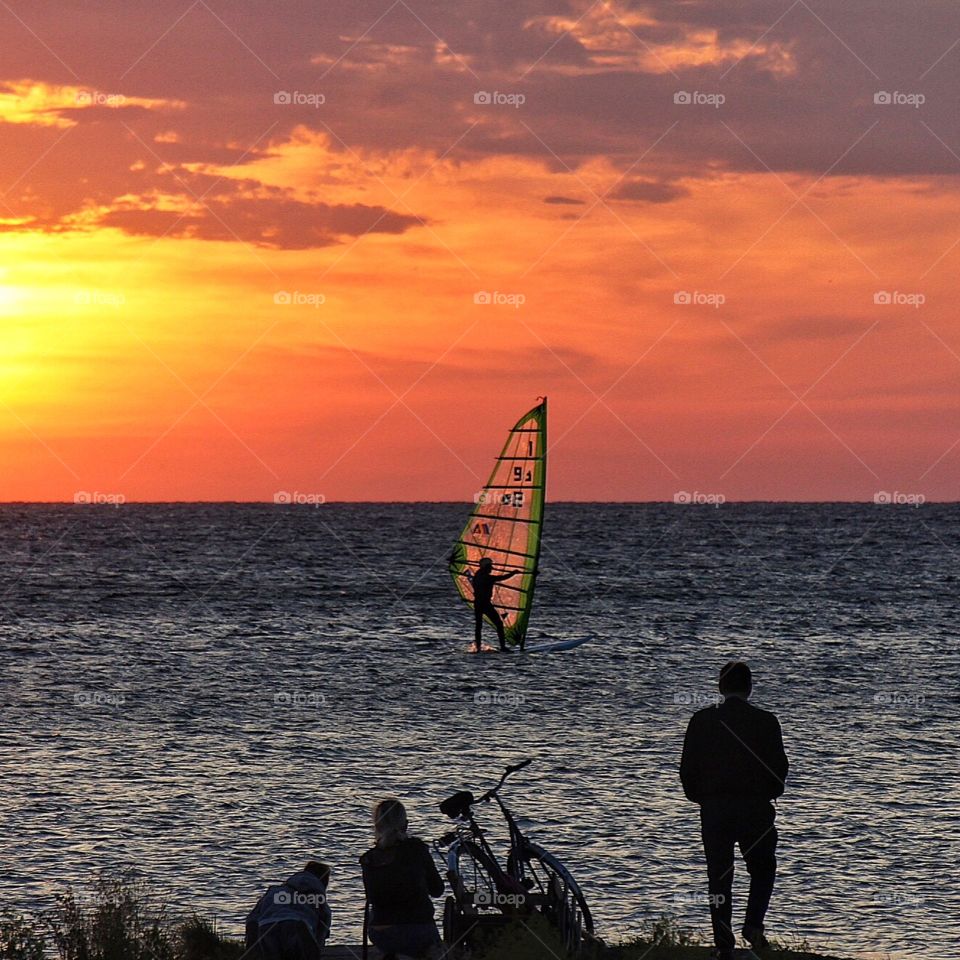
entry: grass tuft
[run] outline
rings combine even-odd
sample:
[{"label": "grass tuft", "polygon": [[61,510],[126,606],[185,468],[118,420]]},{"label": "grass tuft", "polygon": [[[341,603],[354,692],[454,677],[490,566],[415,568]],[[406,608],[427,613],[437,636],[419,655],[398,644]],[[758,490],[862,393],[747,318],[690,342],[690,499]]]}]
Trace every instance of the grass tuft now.
[{"label": "grass tuft", "polygon": [[26,918],[14,915],[8,909],[0,912],[0,960],[44,960],[45,938],[34,922]]}]

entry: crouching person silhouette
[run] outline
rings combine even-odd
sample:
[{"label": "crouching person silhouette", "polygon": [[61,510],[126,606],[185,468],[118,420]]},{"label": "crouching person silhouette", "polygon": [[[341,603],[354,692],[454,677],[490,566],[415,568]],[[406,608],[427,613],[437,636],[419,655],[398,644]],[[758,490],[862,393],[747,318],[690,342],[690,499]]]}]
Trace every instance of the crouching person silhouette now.
[{"label": "crouching person silhouette", "polygon": [[727,663],[720,672],[719,689],[724,698],[723,703],[696,712],[688,723],[679,772],[686,797],[700,806],[702,840],[707,864],[710,911],[715,947],[714,956],[720,960],[732,960],[735,941],[732,925],[732,892],[735,844],[739,847],[751,879],[742,936],[755,950],[768,946],[764,931],[764,921],[775,881],[777,834],[773,800],[783,794],[789,765],[783,746],[780,724],[774,714],[754,707],[747,702],[752,690],[752,677],[748,666],[741,662]]},{"label": "crouching person silhouette", "polygon": [[374,809],[375,846],[360,857],[366,895],[370,909],[369,936],[371,941],[381,952],[385,960],[396,960],[397,956],[434,957],[439,954],[441,942],[434,920],[433,898],[443,894],[444,883],[437,870],[427,844],[409,834],[407,816],[403,805],[398,799],[384,799]]},{"label": "crouching person silhouette", "polygon": [[248,956],[262,960],[319,960],[324,942],[330,934],[331,914],[327,901],[327,891],[330,869],[326,864],[310,861],[305,867],[282,883],[269,887],[248,916],[246,922],[246,944]]}]

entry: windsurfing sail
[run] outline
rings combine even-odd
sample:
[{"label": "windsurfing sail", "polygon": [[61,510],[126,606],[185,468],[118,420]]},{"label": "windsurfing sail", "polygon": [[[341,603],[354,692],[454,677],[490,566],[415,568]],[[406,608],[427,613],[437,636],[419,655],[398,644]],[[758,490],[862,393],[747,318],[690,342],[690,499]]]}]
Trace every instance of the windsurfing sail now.
[{"label": "windsurfing sail", "polygon": [[485,487],[475,497],[475,506],[450,556],[450,570],[459,594],[473,607],[473,590],[469,575],[475,573],[482,558],[490,558],[496,575],[520,570],[518,575],[494,585],[493,604],[503,618],[507,645],[523,645],[530,616],[539,561],[546,479],[547,401],[543,397],[540,403],[521,417],[511,430]]}]

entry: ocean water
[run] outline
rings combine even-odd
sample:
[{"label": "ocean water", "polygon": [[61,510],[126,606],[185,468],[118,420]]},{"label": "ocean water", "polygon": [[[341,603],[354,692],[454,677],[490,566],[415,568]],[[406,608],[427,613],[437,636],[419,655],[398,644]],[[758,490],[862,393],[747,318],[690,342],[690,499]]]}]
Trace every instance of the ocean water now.
[{"label": "ocean water", "polygon": [[[510,761],[535,758],[504,793],[531,835],[567,861],[592,904],[599,933],[612,941],[638,932],[642,922],[667,913],[706,933],[705,883],[696,807],[684,801],[676,770],[688,715],[713,699],[716,670],[730,656],[744,657],[755,669],[755,702],[779,713],[792,766],[786,794],[779,804],[780,870],[767,929],[846,955],[953,960],[960,954],[960,656],[958,652],[960,508],[949,505],[549,505],[532,635],[597,635],[578,650],[538,656],[468,656],[471,622],[446,573],[444,558],[468,508],[455,504],[326,506],[250,505],[0,506],[0,856],[3,905],[28,911],[49,905],[54,894],[116,865],[136,865],[174,912],[199,911],[235,934],[262,887],[312,857],[331,861],[335,941],[358,941],[362,898],[356,857],[370,844],[370,805],[387,794],[406,800],[415,831],[429,840],[448,829],[436,803],[458,787],[484,788]],[[742,916],[745,872],[738,869],[734,917]]]}]

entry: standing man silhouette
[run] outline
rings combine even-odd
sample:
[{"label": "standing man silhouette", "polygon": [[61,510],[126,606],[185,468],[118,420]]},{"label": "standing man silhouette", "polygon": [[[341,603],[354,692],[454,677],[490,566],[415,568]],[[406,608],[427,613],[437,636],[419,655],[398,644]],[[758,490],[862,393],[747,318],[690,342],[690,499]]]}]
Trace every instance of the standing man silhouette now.
[{"label": "standing man silhouette", "polygon": [[495,585],[510,578],[521,572],[516,570],[500,575],[493,574],[493,560],[484,556],[479,562],[477,571],[469,576],[474,593],[475,635],[474,645],[477,652],[481,651],[481,640],[483,621],[485,616],[491,621],[496,630],[501,651],[506,651],[504,624],[501,616],[494,606],[492,598]]},{"label": "standing man silhouette", "polygon": [[736,942],[732,928],[732,893],[735,843],[739,848],[751,879],[742,937],[755,949],[768,947],[763,924],[775,881],[777,836],[773,800],[783,794],[789,767],[777,716],[747,703],[752,690],[752,674],[744,662],[728,662],[720,672],[719,689],[724,698],[723,703],[700,710],[691,717],[686,732],[679,774],[686,797],[701,806],[701,829],[708,874],[710,912],[717,960],[731,960]]}]

